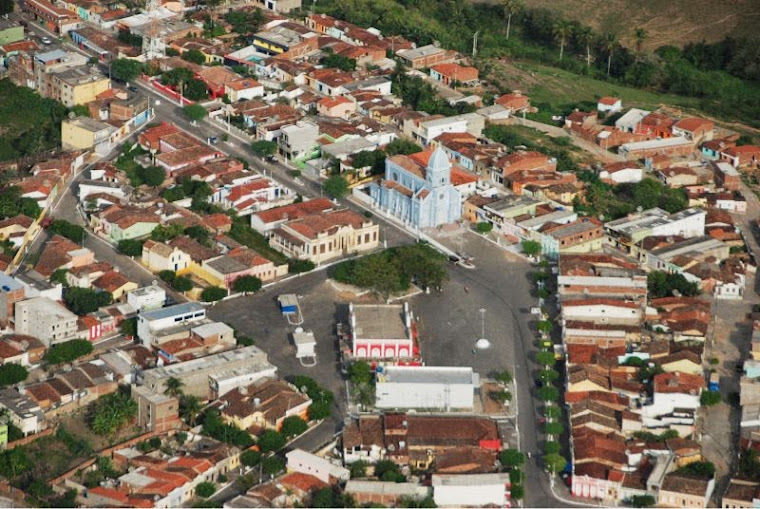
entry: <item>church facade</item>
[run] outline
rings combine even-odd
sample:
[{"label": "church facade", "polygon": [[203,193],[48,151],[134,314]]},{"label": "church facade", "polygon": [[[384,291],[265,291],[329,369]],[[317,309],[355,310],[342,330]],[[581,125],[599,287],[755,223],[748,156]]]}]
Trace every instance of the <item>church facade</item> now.
[{"label": "church facade", "polygon": [[374,206],[391,215],[408,225],[418,228],[430,228],[458,221],[462,214],[462,201],[460,193],[451,182],[451,164],[445,152],[440,148],[436,148],[432,153],[426,152],[410,155],[395,155],[386,159],[385,177],[380,181],[372,184],[369,189]]}]

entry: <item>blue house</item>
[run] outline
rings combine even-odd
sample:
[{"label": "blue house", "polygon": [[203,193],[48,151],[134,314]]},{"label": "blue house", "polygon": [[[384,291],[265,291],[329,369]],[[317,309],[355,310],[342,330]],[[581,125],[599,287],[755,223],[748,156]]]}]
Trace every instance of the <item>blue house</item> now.
[{"label": "blue house", "polygon": [[386,170],[384,179],[371,185],[369,190],[374,206],[386,212],[407,224],[419,228],[429,228],[458,221],[462,214],[462,201],[460,192],[451,183],[451,164],[445,152],[440,147],[431,152],[422,152],[411,156],[396,155],[386,159]]}]

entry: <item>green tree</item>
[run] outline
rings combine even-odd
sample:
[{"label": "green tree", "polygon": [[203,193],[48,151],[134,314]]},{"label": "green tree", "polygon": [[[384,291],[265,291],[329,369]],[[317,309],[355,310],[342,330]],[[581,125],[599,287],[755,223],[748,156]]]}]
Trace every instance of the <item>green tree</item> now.
[{"label": "green tree", "polygon": [[647,280],[648,292],[651,298],[671,297],[677,293],[683,296],[697,296],[700,292],[699,285],[695,282],[688,281],[683,274],[674,273],[670,273],[663,271],[652,271],[647,276]]},{"label": "green tree", "polygon": [[326,180],[323,184],[324,191],[331,197],[341,199],[349,192],[349,185],[347,180],[342,175],[333,175]]},{"label": "green tree", "polygon": [[184,230],[182,226],[178,224],[170,224],[165,226],[161,225],[156,226],[151,232],[151,239],[160,242],[166,242],[177,237],[182,234]]},{"label": "green tree", "polygon": [[49,279],[51,283],[58,283],[64,286],[64,287],[69,286],[67,279],[68,269],[60,268],[55,270]]},{"label": "green tree", "polygon": [[328,68],[333,68],[348,72],[356,70],[356,60],[334,53],[330,53],[320,59],[320,64]]},{"label": "green tree", "polygon": [[381,460],[375,463],[374,471],[374,475],[381,480],[395,482],[401,482],[406,479],[401,473],[397,464],[391,460]]},{"label": "green tree", "polygon": [[523,486],[521,485],[514,485],[510,487],[510,498],[514,500],[519,500],[523,499],[525,494],[525,490]]},{"label": "green tree", "polygon": [[560,374],[556,370],[550,369],[545,369],[540,372],[538,376],[540,380],[546,384],[552,383],[559,379]]},{"label": "green tree", "polygon": [[262,286],[262,281],[257,277],[248,275],[246,276],[242,276],[234,280],[232,287],[233,291],[246,294],[250,293],[254,293],[260,290]]},{"label": "green tree", "polygon": [[14,2],[11,0],[0,0],[0,16],[4,16],[4,15],[12,13],[14,10]]},{"label": "green tree", "polygon": [[142,256],[143,241],[135,239],[125,239],[118,242],[118,250],[123,254],[127,256],[134,257],[138,257]]},{"label": "green tree", "polygon": [[559,407],[555,406],[545,406],[543,413],[546,418],[551,419],[557,419],[561,416],[561,411]]},{"label": "green tree", "polygon": [[296,274],[309,272],[315,269],[315,265],[312,261],[308,260],[302,260],[292,258],[288,260],[289,274]]},{"label": "green tree", "polygon": [[60,235],[78,243],[83,243],[86,233],[85,229],[82,227],[61,219],[56,219],[49,225],[48,230],[54,234]]},{"label": "green tree", "polygon": [[586,60],[587,68],[589,68],[591,63],[591,45],[595,38],[595,34],[591,28],[587,26],[581,26],[576,29],[574,34],[575,38],[582,47],[585,47],[586,53]]},{"label": "green tree", "polygon": [[109,66],[111,78],[121,82],[133,82],[143,71],[143,64],[138,61],[126,58],[119,58],[112,61]]},{"label": "green tree", "polygon": [[554,36],[557,41],[560,45],[560,53],[559,60],[562,61],[564,53],[564,50],[567,40],[572,33],[572,26],[568,20],[560,19],[555,23],[553,28]]},{"label": "green tree", "polygon": [[251,449],[244,451],[241,455],[241,463],[245,466],[251,468],[259,465],[262,458],[262,454],[258,451]]},{"label": "green tree", "polygon": [[656,499],[651,495],[636,495],[630,498],[630,503],[633,507],[640,508],[653,507],[656,503]]},{"label": "green tree", "polygon": [[503,10],[504,16],[507,19],[506,34],[507,41],[510,37],[511,25],[512,17],[518,12],[524,8],[523,4],[518,0],[501,0],[501,5]]},{"label": "green tree", "polygon": [[366,477],[367,473],[367,468],[370,464],[365,461],[359,460],[350,464],[349,468],[350,470],[350,477],[353,479]]},{"label": "green tree", "polygon": [[385,153],[389,156],[400,154],[408,155],[423,151],[421,147],[408,139],[402,138],[398,138],[385,146]]},{"label": "green tree", "polygon": [[676,473],[691,476],[704,478],[706,479],[713,478],[715,474],[715,466],[712,462],[706,461],[690,462],[676,470]]},{"label": "green tree", "polygon": [[553,454],[559,454],[561,449],[560,443],[556,441],[548,441],[544,443],[544,454],[548,455]]},{"label": "green tree", "polygon": [[200,295],[201,299],[205,302],[215,302],[221,300],[227,296],[227,290],[223,288],[215,286],[209,286],[211,287],[204,288]]},{"label": "green tree", "polygon": [[251,143],[250,147],[253,152],[260,157],[264,158],[275,154],[277,150],[277,143],[270,141],[263,140],[259,140]]},{"label": "green tree", "polygon": [[52,364],[68,363],[76,359],[89,354],[93,351],[93,344],[86,340],[77,339],[54,345],[47,350],[44,358],[47,363]]},{"label": "green tree", "polygon": [[183,107],[183,112],[187,118],[194,122],[201,120],[207,116],[207,110],[202,106],[198,104],[191,104]]},{"label": "green tree", "polygon": [[258,446],[262,453],[266,453],[282,449],[285,445],[287,441],[286,437],[280,432],[272,430],[265,430],[258,438]]},{"label": "green tree", "polygon": [[507,467],[512,468],[521,466],[525,461],[525,457],[523,453],[515,449],[506,449],[501,451],[499,459],[502,464]]},{"label": "green tree", "polygon": [[173,283],[177,277],[176,273],[174,271],[168,270],[163,270],[158,273],[159,278],[165,282],[169,284]]},{"label": "green tree", "polygon": [[181,54],[181,58],[186,61],[200,65],[204,65],[206,62],[206,58],[202,51],[195,49],[185,51]]},{"label": "green tree", "polygon": [[648,33],[645,29],[641,27],[636,27],[633,32],[633,37],[636,50],[636,62],[639,61],[642,54],[642,48],[644,43],[648,37]]},{"label": "green tree", "polygon": [[372,379],[372,373],[370,365],[365,361],[359,360],[353,362],[350,366],[348,371],[349,377],[352,383],[358,385],[371,383]]},{"label": "green tree", "polygon": [[262,459],[262,468],[264,472],[271,477],[273,477],[285,469],[285,463],[283,459],[277,456],[270,456]]},{"label": "green tree", "polygon": [[536,362],[541,365],[546,369],[554,365],[556,361],[554,353],[550,351],[540,351],[536,353]]},{"label": "green tree", "polygon": [[216,485],[212,482],[201,482],[196,486],[195,491],[196,495],[202,498],[207,498],[213,495],[217,491]]},{"label": "green tree", "polygon": [[302,419],[298,416],[289,416],[284,419],[281,426],[280,432],[287,438],[294,437],[300,435],[305,432],[308,428],[308,424]]},{"label": "green tree", "polygon": [[703,406],[712,406],[716,405],[721,402],[721,396],[719,392],[715,391],[703,391],[700,396],[700,404]]},{"label": "green tree", "polygon": [[194,286],[191,279],[185,276],[177,276],[171,284],[172,288],[177,291],[183,293],[187,292],[193,289]]},{"label": "green tree", "polygon": [[521,243],[522,250],[525,255],[532,257],[536,257],[541,254],[542,250],[541,244],[537,241],[523,240]]},{"label": "green tree", "polygon": [[23,381],[28,377],[29,373],[27,369],[19,364],[10,363],[0,366],[0,387],[5,387],[16,384]]},{"label": "green tree", "polygon": [[179,408],[180,414],[186,421],[190,427],[194,427],[198,418],[203,410],[203,405],[199,398],[195,396],[180,394],[180,404]]},{"label": "green tree", "polygon": [[562,424],[558,422],[550,422],[545,424],[544,430],[547,435],[558,436],[562,434],[564,430],[564,428]]},{"label": "green tree", "polygon": [[317,508],[332,508],[337,507],[335,496],[332,489],[328,487],[326,487],[319,490],[313,495],[312,500],[312,507]]},{"label": "green tree", "polygon": [[88,288],[70,287],[65,289],[63,296],[65,303],[69,309],[77,315],[82,316],[97,311],[100,307],[109,305],[112,301],[112,297],[110,293],[106,292],[98,292]]},{"label": "green tree", "polygon": [[193,101],[200,101],[206,99],[208,96],[208,88],[205,82],[198,79],[193,78],[184,84],[183,95],[187,98]]},{"label": "green tree", "polygon": [[616,35],[612,33],[607,33],[602,40],[602,45],[604,50],[607,54],[607,76],[610,77],[611,64],[614,51],[618,44]]},{"label": "green tree", "polygon": [[126,394],[120,392],[116,392],[100,398],[91,405],[90,418],[90,427],[97,434],[101,435],[112,436],[122,428],[131,422],[137,412],[137,403]]},{"label": "green tree", "polygon": [[180,397],[184,392],[184,383],[181,379],[172,376],[168,378],[165,382],[164,394],[171,397]]},{"label": "green tree", "polygon": [[133,317],[122,321],[120,325],[120,332],[129,339],[137,336],[137,317]]},{"label": "green tree", "polygon": [[185,228],[184,233],[185,234],[199,243],[203,245],[209,245],[209,232],[204,226],[200,225],[193,225]]},{"label": "green tree", "polygon": [[507,385],[513,382],[513,377],[512,373],[508,370],[504,370],[499,372],[494,375],[494,380],[504,385]]},{"label": "green tree", "polygon": [[239,346],[252,346],[255,344],[255,340],[253,338],[246,336],[237,336],[236,339],[236,344]]},{"label": "green tree", "polygon": [[179,87],[180,85],[188,82],[194,78],[194,74],[190,69],[179,67],[163,73],[161,76],[161,82],[165,85]]},{"label": "green tree", "polygon": [[546,454],[544,457],[544,461],[546,468],[549,472],[554,473],[560,472],[566,467],[567,461],[562,455],[558,454]]},{"label": "green tree", "polygon": [[543,386],[538,389],[537,392],[540,400],[547,402],[556,402],[559,398],[559,392],[557,388],[552,386]]},{"label": "green tree", "polygon": [[477,223],[476,228],[479,233],[483,233],[483,234],[491,232],[493,229],[493,224],[489,222],[481,222]]},{"label": "green tree", "polygon": [[541,320],[536,323],[536,327],[539,332],[541,332],[545,334],[549,334],[553,330],[554,326],[552,322],[547,320]]},{"label": "green tree", "polygon": [[166,174],[164,170],[160,167],[156,166],[150,166],[138,169],[138,175],[144,184],[154,188],[159,186],[163,183],[166,178]]}]

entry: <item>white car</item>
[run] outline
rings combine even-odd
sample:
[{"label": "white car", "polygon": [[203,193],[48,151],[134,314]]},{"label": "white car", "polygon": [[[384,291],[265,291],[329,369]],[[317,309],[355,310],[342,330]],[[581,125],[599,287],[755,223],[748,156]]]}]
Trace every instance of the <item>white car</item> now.
[{"label": "white car", "polygon": [[49,45],[53,42],[47,37],[41,37],[41,42],[46,45]]}]

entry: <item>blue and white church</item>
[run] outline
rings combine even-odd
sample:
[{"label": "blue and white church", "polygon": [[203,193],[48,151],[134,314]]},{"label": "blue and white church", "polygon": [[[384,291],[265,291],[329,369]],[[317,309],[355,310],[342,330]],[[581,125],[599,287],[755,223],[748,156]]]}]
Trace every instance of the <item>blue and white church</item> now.
[{"label": "blue and white church", "polygon": [[439,146],[432,153],[428,151],[410,155],[396,155],[386,158],[385,178],[370,185],[369,190],[374,206],[408,225],[419,229],[435,227],[458,221],[462,215],[462,199],[459,190],[451,183],[451,163],[443,150]]}]

